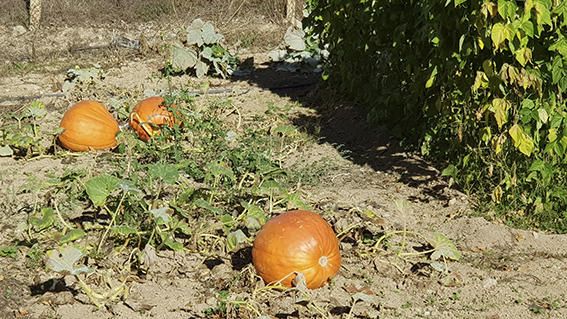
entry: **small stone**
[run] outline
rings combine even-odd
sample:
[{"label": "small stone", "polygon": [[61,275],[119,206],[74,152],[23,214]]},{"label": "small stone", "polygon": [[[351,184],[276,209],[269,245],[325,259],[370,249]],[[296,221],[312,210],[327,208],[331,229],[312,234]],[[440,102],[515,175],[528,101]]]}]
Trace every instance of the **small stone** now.
[{"label": "small stone", "polygon": [[15,37],[19,36],[27,32],[27,30],[24,26],[20,25],[16,25],[18,26],[13,27],[12,31],[12,35]]},{"label": "small stone", "polygon": [[497,280],[493,278],[488,278],[483,281],[483,288],[488,289],[489,289],[497,285]]}]

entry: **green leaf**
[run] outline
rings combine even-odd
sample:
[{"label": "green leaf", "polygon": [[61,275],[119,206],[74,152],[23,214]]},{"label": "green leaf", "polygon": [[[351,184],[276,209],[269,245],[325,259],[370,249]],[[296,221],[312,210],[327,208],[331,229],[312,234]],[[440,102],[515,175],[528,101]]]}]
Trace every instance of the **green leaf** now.
[{"label": "green leaf", "polygon": [[498,0],[498,12],[502,18],[507,19],[513,20],[514,19],[517,8],[515,1],[505,0]]},{"label": "green leaf", "polygon": [[81,229],[73,229],[69,231],[59,240],[60,245],[61,244],[65,244],[79,239],[85,236],[87,234]]},{"label": "green leaf", "polygon": [[0,249],[0,257],[8,257],[14,259],[17,257],[18,249],[18,247],[16,246],[1,246]]},{"label": "green leaf", "polygon": [[184,247],[183,244],[180,243],[170,238],[167,238],[164,242],[164,243],[166,246],[174,251],[178,252],[183,251]]},{"label": "green leaf", "polygon": [[493,99],[493,100],[489,109],[494,113],[494,116],[497,122],[499,129],[501,129],[503,125],[507,123],[508,119],[508,112],[511,107],[511,103],[505,99],[497,98]]},{"label": "green leaf", "polygon": [[119,178],[104,174],[102,175],[96,176],[88,180],[85,185],[86,192],[89,198],[95,206],[100,207],[104,206],[109,195],[119,186],[120,180]]},{"label": "green leaf", "polygon": [[555,84],[559,82],[563,77],[565,71],[563,67],[563,62],[561,58],[556,56],[552,63],[552,83]]},{"label": "green leaf", "polygon": [[286,207],[288,210],[295,209],[302,209],[306,210],[313,209],[303,200],[302,200],[298,193],[291,193],[286,195],[286,203],[287,201]]},{"label": "green leaf", "polygon": [[149,164],[147,166],[149,176],[153,179],[157,179],[162,181],[167,184],[175,184],[179,177],[179,171],[174,164],[155,163]]},{"label": "green leaf", "polygon": [[469,0],[454,0],[454,6],[456,7],[463,3],[467,2]]},{"label": "green leaf", "polygon": [[53,226],[54,223],[56,219],[54,210],[51,208],[42,208],[40,212],[41,216],[42,217],[36,218],[38,217],[33,217],[30,219],[30,223],[33,227],[36,232],[40,232]]},{"label": "green leaf", "polygon": [[501,23],[495,23],[493,27],[491,33],[491,38],[495,48],[500,48],[506,39],[505,32],[505,28],[503,24]]},{"label": "green leaf", "polygon": [[87,266],[76,267],[75,264],[84,256],[82,252],[76,248],[72,246],[66,246],[56,250],[51,250],[47,252],[47,257],[46,266],[50,269],[58,273],[76,275],[83,273],[90,272],[90,270]]},{"label": "green leaf", "polygon": [[536,21],[538,25],[538,29],[541,29],[541,26],[546,25],[552,26],[551,15],[550,11],[551,3],[550,1],[542,0],[534,0],[534,5],[533,3],[536,13]]},{"label": "green leaf", "polygon": [[474,92],[476,92],[481,88],[485,89],[488,88],[489,82],[489,80],[487,76],[484,72],[481,71],[477,71],[475,79],[475,81],[473,84],[472,88]]},{"label": "green leaf", "polygon": [[435,66],[430,75],[428,80],[426,81],[425,88],[429,88],[433,86],[436,76],[438,73],[438,71],[437,66]]},{"label": "green leaf", "polygon": [[136,234],[138,233],[138,230],[135,228],[125,225],[118,225],[120,226],[116,226],[112,227],[111,231],[115,234],[126,236]]},{"label": "green leaf", "polygon": [[515,55],[516,60],[523,66],[524,66],[529,62],[531,61],[532,57],[532,50],[529,48],[525,47],[518,50],[516,50]]},{"label": "green leaf", "polygon": [[255,230],[260,228],[267,221],[267,217],[263,210],[258,206],[253,204],[243,203],[246,210],[245,219],[244,223],[247,228],[251,230]]},{"label": "green leaf", "polygon": [[529,20],[524,20],[526,21],[522,21],[519,27],[522,30],[530,37],[533,38],[534,36],[534,27],[533,23]]},{"label": "green leaf", "polygon": [[292,125],[289,125],[283,124],[281,125],[280,125],[271,130],[270,133],[275,134],[280,134],[283,136],[289,136],[287,137],[293,136],[298,134],[298,131],[296,127]]},{"label": "green leaf", "polygon": [[508,132],[512,138],[515,147],[522,153],[527,156],[531,155],[535,147],[533,140],[528,136],[518,124],[516,124],[510,128]]},{"label": "green leaf", "polygon": [[551,51],[555,51],[557,52],[565,58],[567,58],[567,39],[563,37],[561,38],[553,44],[549,46],[549,50]]},{"label": "green leaf", "polygon": [[213,177],[219,178],[221,177],[225,177],[232,181],[236,181],[236,176],[235,176],[233,171],[226,163],[222,162],[212,162],[207,165],[206,169],[208,174],[209,174]]},{"label": "green leaf", "polygon": [[197,54],[194,50],[187,48],[181,47],[174,44],[171,48],[171,60],[172,66],[175,71],[181,72],[193,67],[197,64],[198,60]]},{"label": "green leaf", "polygon": [[441,173],[442,176],[446,176],[456,178],[458,173],[458,169],[455,165],[451,164],[447,166]]},{"label": "green leaf", "polygon": [[45,106],[41,101],[35,100],[26,108],[25,115],[27,117],[31,117],[35,119],[44,118],[46,114],[47,116],[47,111]]},{"label": "green leaf", "polygon": [[223,210],[219,208],[213,206],[207,201],[201,198],[199,198],[194,201],[194,205],[197,207],[202,208],[217,215],[221,215],[223,212]]},{"label": "green leaf", "polygon": [[436,250],[432,253],[431,258],[433,260],[438,260],[442,257],[453,260],[457,261],[461,259],[461,254],[452,241],[442,234],[438,233],[435,233],[433,238],[429,241],[430,245]]}]

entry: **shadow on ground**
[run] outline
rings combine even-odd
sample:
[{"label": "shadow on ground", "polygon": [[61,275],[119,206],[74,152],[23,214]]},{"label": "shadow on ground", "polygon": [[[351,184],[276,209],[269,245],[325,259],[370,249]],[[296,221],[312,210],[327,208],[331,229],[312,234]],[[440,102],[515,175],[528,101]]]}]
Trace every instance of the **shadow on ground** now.
[{"label": "shadow on ground", "polygon": [[421,187],[425,194],[440,199],[445,199],[441,191],[445,186],[432,182],[439,181],[439,171],[415,154],[405,152],[400,145],[399,141],[393,138],[385,128],[368,124],[365,113],[351,101],[346,101],[330,88],[326,87],[319,74],[278,71],[275,64],[265,64],[254,68],[248,76],[236,79],[289,98],[300,103],[305,107],[316,111],[314,115],[299,114],[293,121],[301,129],[316,136],[323,143],[328,143],[334,146],[346,158],[358,165],[367,165],[377,171],[399,174],[401,182],[413,187]]}]

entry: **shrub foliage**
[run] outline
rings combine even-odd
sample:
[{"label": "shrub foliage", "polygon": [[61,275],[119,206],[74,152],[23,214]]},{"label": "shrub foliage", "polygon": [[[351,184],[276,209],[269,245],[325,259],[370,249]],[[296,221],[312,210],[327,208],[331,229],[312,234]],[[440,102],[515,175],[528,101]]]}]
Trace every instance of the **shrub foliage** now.
[{"label": "shrub foliage", "polygon": [[477,193],[484,207],[505,214],[508,220],[563,232],[567,231],[567,106],[564,96],[567,89],[567,0],[527,0],[523,1],[501,0],[434,0],[428,1],[406,0],[345,1],[333,0],[308,0],[310,14],[306,19],[306,26],[319,36],[331,53],[327,70],[330,82],[367,107],[369,120],[389,124],[394,131],[419,144],[423,154],[447,162],[444,174],[453,177],[465,190]]}]

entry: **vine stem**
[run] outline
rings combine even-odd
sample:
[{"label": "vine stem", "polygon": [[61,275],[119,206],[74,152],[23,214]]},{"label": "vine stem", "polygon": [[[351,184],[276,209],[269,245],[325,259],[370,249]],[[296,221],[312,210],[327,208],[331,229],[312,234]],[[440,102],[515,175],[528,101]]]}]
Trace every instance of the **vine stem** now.
[{"label": "vine stem", "polygon": [[126,196],[126,192],[124,192],[114,213],[111,212],[105,204],[104,206],[105,210],[112,216],[112,218],[110,222],[102,236],[97,247],[97,254],[101,249],[103,244],[111,229],[114,224],[120,208]]}]

